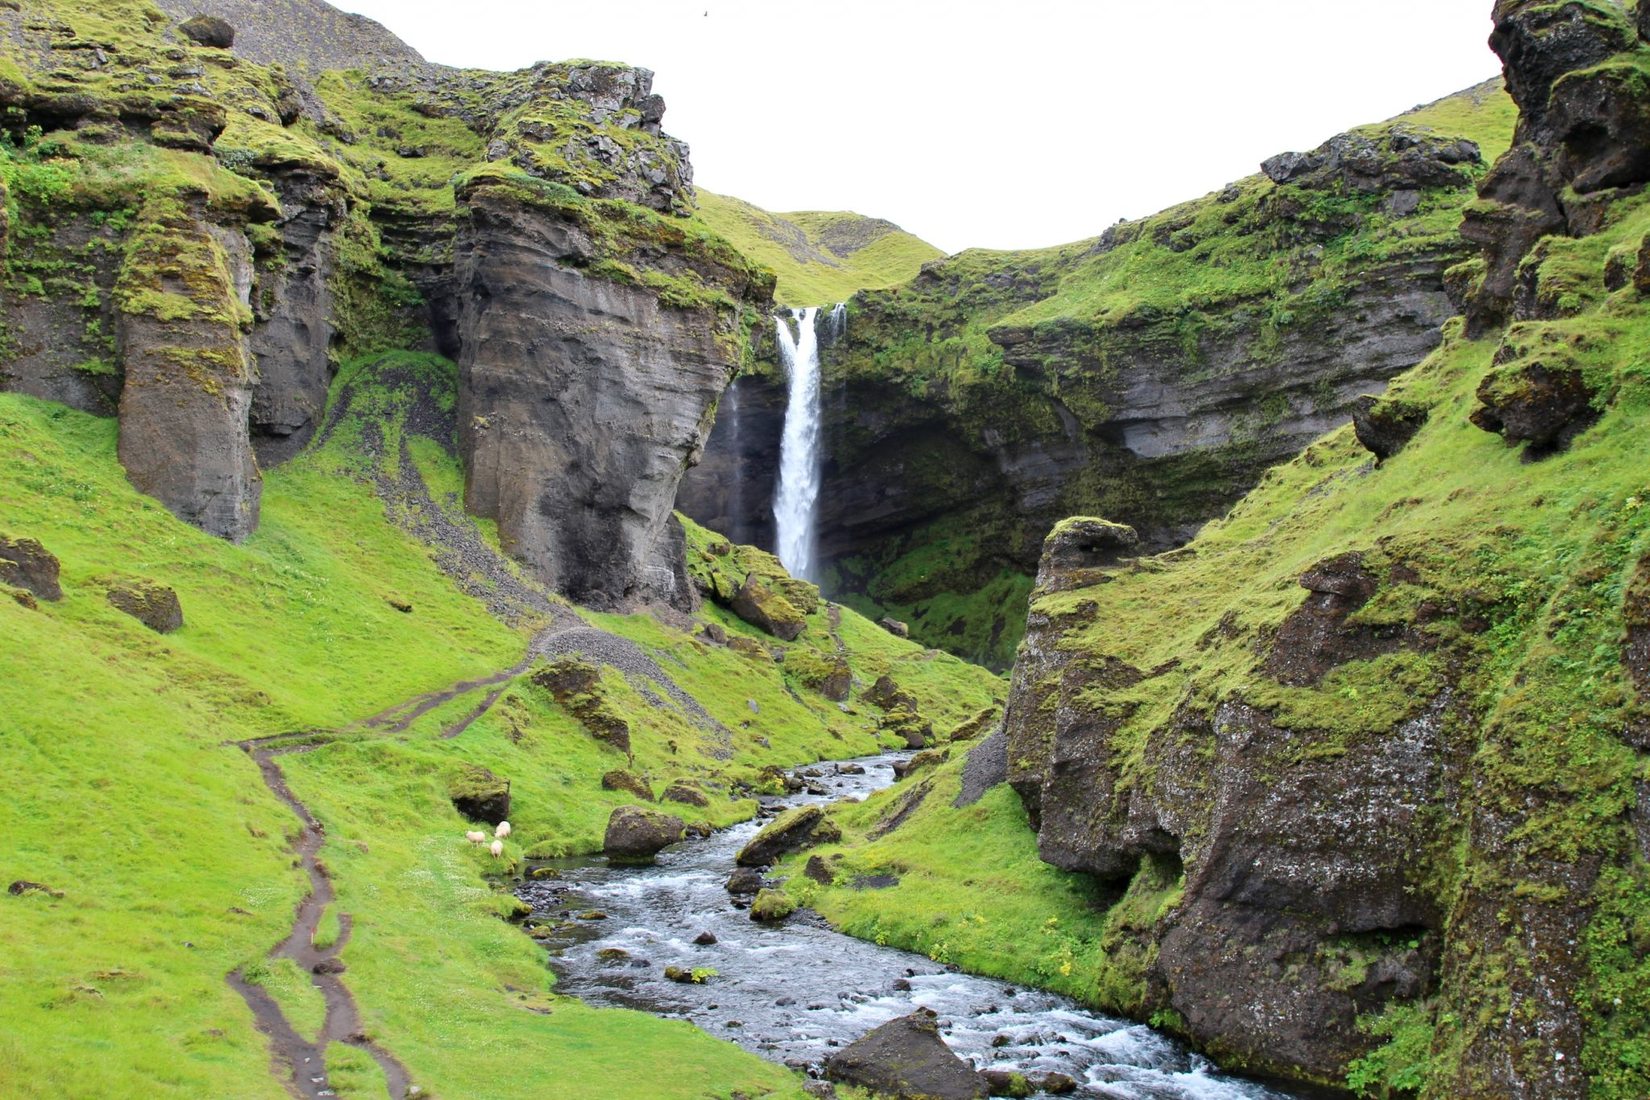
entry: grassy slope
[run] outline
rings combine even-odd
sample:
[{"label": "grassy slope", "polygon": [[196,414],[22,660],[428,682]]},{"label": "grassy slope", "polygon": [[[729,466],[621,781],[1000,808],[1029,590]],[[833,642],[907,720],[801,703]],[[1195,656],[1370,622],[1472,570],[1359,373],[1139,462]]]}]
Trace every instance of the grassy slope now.
[{"label": "grassy slope", "polygon": [[[1581,1001],[1588,1025],[1587,1066],[1597,1097],[1643,1096],[1648,1088],[1650,983],[1642,946],[1650,940],[1650,869],[1634,855],[1625,814],[1650,765],[1618,736],[1637,713],[1621,662],[1624,590],[1650,543],[1650,475],[1641,456],[1650,420],[1650,314],[1631,287],[1608,294],[1602,280],[1605,256],[1636,249],[1650,227],[1650,207],[1640,198],[1619,205],[1612,226],[1593,238],[1552,242],[1541,283],[1570,316],[1520,327],[1514,343],[1566,350],[1609,401],[1601,420],[1564,453],[1535,463],[1467,421],[1498,341],[1466,341],[1452,322],[1444,348],[1392,386],[1397,395],[1430,408],[1431,421],[1405,450],[1377,468],[1345,427],[1276,470],[1225,518],[1209,524],[1188,548],[1116,573],[1109,584],[1043,597],[1039,607],[1055,616],[1095,602],[1061,644],[1144,668],[1184,666],[1094,701],[1096,706],[1135,707],[1117,735],[1120,745],[1142,745],[1181,706],[1241,694],[1308,739],[1302,752],[1332,756],[1416,713],[1445,681],[1441,654],[1403,654],[1347,664],[1314,689],[1280,687],[1263,673],[1264,639],[1304,598],[1296,579],[1313,563],[1348,550],[1371,550],[1419,565],[1423,580],[1386,591],[1358,614],[1368,624],[1408,622],[1422,598],[1485,608],[1492,625],[1482,638],[1456,636],[1473,656],[1463,684],[1482,716],[1471,780],[1477,799],[1521,822],[1510,841],[1523,861],[1514,866],[1467,843],[1466,821],[1456,822],[1434,853],[1444,892],[1505,888],[1539,908],[1549,864],[1603,855],[1609,868],[1596,889]],[[933,928],[917,920],[912,894],[826,889],[815,903],[851,932],[879,929],[895,942],[921,951],[946,941],[954,961],[1025,979],[1048,960],[1003,957],[1002,943],[1037,942],[1034,913],[975,941],[958,933],[963,901],[989,916],[1002,898],[966,888],[977,871],[951,859],[956,835],[1025,833],[1020,808],[1003,789],[989,814],[949,808],[950,778],[908,823],[880,842],[853,844],[844,858],[849,869],[915,868],[915,892],[960,899]],[[1454,1051],[1509,1010],[1508,975],[1525,965],[1516,943],[1520,921],[1535,917],[1507,910],[1507,947],[1471,962],[1448,997],[1370,1024],[1391,1042],[1355,1068],[1355,1081],[1368,1090],[1425,1082],[1447,1095]],[[1093,968],[1086,985],[1107,1005],[1128,1004],[1133,978],[1095,946],[1114,923],[1171,911],[1173,888],[1156,897],[1129,898],[1088,923],[1077,953]],[[1052,914],[1073,889],[1026,863],[1027,838],[1012,872],[1023,890],[1041,890]],[[846,820],[873,818],[875,800]]]},{"label": "grassy slope", "polygon": [[[1302,192],[1303,217],[1353,217],[1358,227],[1327,242],[1300,236],[1297,218],[1279,218],[1273,211],[1278,193],[1293,192],[1257,175],[1236,182],[1226,201],[1213,194],[1112,229],[1117,245],[1101,251],[1093,239],[1052,248],[1020,251],[965,250],[933,268],[935,276],[857,301],[849,323],[851,351],[827,362],[827,372],[865,373],[898,384],[920,400],[945,403],[971,436],[987,430],[1059,438],[1063,431],[1039,396],[1045,384],[1017,377],[986,333],[999,326],[1057,330],[1066,325],[1094,326],[1098,359],[1104,364],[1106,327],[1125,320],[1121,340],[1138,339],[1129,325],[1144,324],[1170,345],[1169,359],[1222,325],[1303,326],[1337,307],[1337,293],[1350,274],[1454,236],[1471,191],[1428,192],[1418,216],[1395,219],[1379,209],[1379,197]],[[862,598],[843,597],[872,617],[887,613],[910,623],[916,636],[999,666],[1011,662],[1024,619],[1010,614],[1007,629],[996,629],[1002,605],[1022,606],[1031,582],[989,546],[1013,538],[1012,518],[987,510],[941,519],[881,553],[839,563],[843,575],[861,578]],[[1510,145],[1517,109],[1497,84],[1469,90],[1360,131],[1375,134],[1400,124],[1414,131],[1466,137],[1479,143],[1486,166]],[[1193,461],[1152,487],[1157,513],[1206,496],[1206,481],[1230,478],[1218,454],[1206,465]],[[1105,407],[1094,407],[1081,367],[1048,383],[1086,426],[1109,415]],[[1109,496],[1139,492],[1139,484],[1108,482],[1109,471],[1095,470],[1085,484],[1068,486],[1069,508],[1093,511]],[[901,594],[915,586],[926,593],[915,600]]]},{"label": "grassy slope", "polygon": [[734,245],[736,249],[778,275],[775,297],[781,303],[795,306],[822,305],[844,300],[858,290],[890,287],[913,278],[924,263],[942,257],[941,250],[895,227],[849,212],[808,212],[773,214],[740,200],[700,190],[697,220]]},{"label": "grassy slope", "polygon": [[[0,832],[9,837],[4,878],[44,881],[66,896],[0,897],[0,1094],[14,1096],[189,1094],[283,1096],[246,1008],[222,980],[231,967],[253,964],[285,933],[303,886],[285,844],[293,823],[231,739],[344,724],[412,696],[515,664],[534,624],[505,628],[433,566],[427,547],[389,522],[348,423],[325,446],[267,475],[263,527],[243,546],[226,545],[182,524],[128,487],[114,456],[115,424],[28,399],[0,395],[0,528],[41,540],[62,559],[65,600],[34,611],[0,598],[0,621],[12,653],[0,682],[0,742],[13,795],[0,805]],[[293,788],[328,826],[324,858],[356,930],[344,956],[366,1026],[440,1096],[641,1096],[796,1095],[791,1075],[681,1024],[555,999],[539,948],[499,917],[506,902],[490,882],[491,861],[465,843],[445,785],[460,762],[476,761],[513,780],[515,833],[508,853],[592,851],[618,795],[599,790],[600,773],[627,763],[524,679],[483,719],[454,741],[435,737],[475,701],[461,698],[396,737],[357,736],[282,760]],[[697,777],[714,795],[705,819],[724,823],[751,811],[726,786],[765,765],[869,751],[879,743],[865,721],[786,683],[785,674],[637,616],[602,622],[641,643],[717,717],[736,730],[757,698],[761,722],[737,733],[735,759],[721,764],[698,752],[706,735],[677,712],[653,709],[613,672],[604,673],[604,694],[632,724],[636,765],[659,788],[677,776]],[[988,703],[1001,682],[949,659],[931,658],[847,614],[842,631],[864,672],[907,662],[924,670],[909,679],[937,712],[943,696]],[[177,588],[188,622],[176,635],[157,637],[104,603],[97,578],[118,574],[145,575]],[[376,390],[370,367],[351,367],[341,377],[357,386],[354,412],[382,420],[387,440],[399,437],[397,395]],[[280,964],[262,980],[301,1026],[316,1026],[320,1007],[304,978]],[[440,507],[456,520],[457,469],[437,446],[418,439],[414,448]],[[370,1096],[378,1072],[365,1057],[334,1047],[336,1083]],[[436,390],[451,385],[450,366],[429,358],[395,357]],[[650,1069],[663,1059],[678,1071],[663,1081]],[[389,596],[412,603],[412,615],[393,610]]]}]

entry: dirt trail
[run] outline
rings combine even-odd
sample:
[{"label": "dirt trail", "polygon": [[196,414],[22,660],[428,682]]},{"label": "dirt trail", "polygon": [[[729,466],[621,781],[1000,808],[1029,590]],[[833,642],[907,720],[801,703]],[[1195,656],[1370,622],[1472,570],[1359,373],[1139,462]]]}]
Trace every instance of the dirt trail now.
[{"label": "dirt trail", "polygon": [[411,1083],[407,1070],[390,1052],[363,1034],[357,1005],[339,975],[345,970],[338,957],[350,938],[351,924],[349,914],[340,914],[340,932],[335,942],[322,949],[312,943],[325,909],[335,901],[335,890],[316,858],[325,840],[324,827],[290,789],[275,758],[286,753],[306,751],[306,747],[271,748],[252,740],[240,746],[254,758],[267,788],[291,810],[302,825],[293,847],[310,882],[310,892],[299,905],[289,935],[269,951],[269,958],[289,958],[311,976],[311,982],[323,996],[327,1014],[320,1034],[313,1043],[302,1037],[266,990],[247,981],[239,969],[226,978],[251,1008],[258,1028],[269,1038],[273,1059],[289,1067],[289,1089],[306,1100],[334,1097],[325,1066],[325,1049],[335,1041],[369,1052],[384,1072],[392,1100],[406,1098]]},{"label": "dirt trail", "polygon": [[337,737],[366,733],[392,735],[405,732],[416,720],[454,699],[490,688],[473,709],[441,731],[441,738],[457,737],[488,712],[502,696],[508,682],[524,673],[538,657],[576,653],[629,675],[656,682],[687,712],[722,733],[727,733],[636,644],[588,625],[574,614],[559,610],[551,626],[534,638],[520,662],[490,676],[461,681],[441,690],[424,693],[338,729],[298,731],[235,743],[256,762],[266,787],[297,816],[301,829],[292,847],[310,881],[310,892],[298,906],[289,934],[269,951],[269,958],[292,958],[323,996],[327,1014],[321,1033],[313,1042],[303,1037],[265,989],[248,981],[238,968],[225,978],[251,1009],[258,1029],[268,1038],[275,1065],[287,1067],[289,1091],[304,1100],[334,1097],[325,1065],[325,1051],[334,1041],[368,1052],[384,1071],[391,1100],[405,1100],[411,1086],[409,1072],[389,1051],[363,1034],[358,1007],[340,975],[345,971],[339,956],[351,936],[351,916],[341,912],[339,938],[327,948],[317,948],[312,941],[325,911],[335,900],[335,891],[317,858],[325,840],[325,828],[292,792],[276,759],[280,756],[311,751]]}]

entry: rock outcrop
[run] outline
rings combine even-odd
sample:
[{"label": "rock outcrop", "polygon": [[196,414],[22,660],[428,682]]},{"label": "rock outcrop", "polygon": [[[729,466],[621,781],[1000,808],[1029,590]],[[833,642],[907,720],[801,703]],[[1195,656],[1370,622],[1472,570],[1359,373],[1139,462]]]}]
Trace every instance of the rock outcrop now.
[{"label": "rock outcrop", "polygon": [[663,849],[683,839],[687,827],[680,818],[648,808],[632,806],[619,806],[611,813],[604,835],[603,852],[612,861],[623,863],[649,863]]},{"label": "rock outcrop", "polygon": [[[1271,158],[1263,174],[1142,221],[1119,224],[1094,241],[1029,254],[967,253],[928,264],[911,284],[853,297],[844,338],[823,350],[823,478],[818,519],[820,555],[846,592],[866,596],[909,626],[919,640],[995,666],[1007,665],[1019,636],[1018,611],[1050,526],[1077,512],[1105,515],[1136,529],[1147,551],[1176,546],[1252,487],[1264,470],[1350,418],[1361,395],[1377,392],[1439,345],[1441,324],[1453,313],[1444,273],[1473,255],[1452,214],[1466,206],[1485,167],[1478,143],[1434,126],[1425,113],[1335,138],[1314,151]],[[760,540],[769,535],[766,488],[775,481],[784,382],[777,374],[740,379],[737,414],[713,432],[702,474],[690,476],[678,507],[698,521]],[[1228,249],[1277,257],[1276,268],[1227,283]],[[1486,85],[1453,98],[1450,108],[1489,113],[1506,100],[1498,85]]]},{"label": "rock outcrop", "polygon": [[43,600],[56,601],[63,597],[59,579],[60,567],[59,560],[37,540],[0,535],[0,584],[22,589]]},{"label": "rock outcrop", "polygon": [[984,1100],[988,1093],[984,1079],[952,1051],[939,1036],[935,1013],[925,1009],[882,1025],[830,1056],[824,1064],[827,1077],[867,1089],[878,1095],[901,1100]]},{"label": "rock outcrop", "polygon": [[107,586],[106,597],[109,604],[158,633],[167,634],[182,628],[184,620],[180,602],[173,588],[149,580],[134,579],[110,581]]},{"label": "rock outcrop", "polygon": [[[1190,547],[1146,559],[1088,563],[1049,540],[1005,716],[1006,774],[1029,813],[1044,861],[1095,878],[1109,917],[1105,983],[1131,1013],[1167,1012],[1188,1039],[1232,1062],[1336,1085],[1369,1073],[1372,1087],[1454,1096],[1573,1098],[1644,1090],[1636,1049],[1646,1005],[1623,991],[1643,982],[1643,938],[1622,915],[1643,905],[1648,824],[1643,773],[1646,606],[1636,480],[1623,481],[1600,512],[1577,510],[1556,491],[1590,493],[1638,422],[1616,407],[1638,367],[1617,340],[1638,331],[1640,231],[1622,221],[1649,182],[1637,120],[1650,106],[1637,27],[1613,5],[1500,2],[1494,39],[1520,112],[1516,142],[1485,177],[1464,229],[1482,251],[1448,275],[1467,318],[1446,328],[1449,347],[1382,397],[1358,401],[1353,426],[1364,449],[1439,473],[1437,508],[1412,495],[1404,472],[1379,468],[1342,433],[1317,442]],[[1439,470],[1475,448],[1486,469],[1496,462],[1466,427],[1467,419],[1544,459],[1515,474]],[[1335,153],[1269,162],[1272,179],[1303,180],[1334,163]]]}]

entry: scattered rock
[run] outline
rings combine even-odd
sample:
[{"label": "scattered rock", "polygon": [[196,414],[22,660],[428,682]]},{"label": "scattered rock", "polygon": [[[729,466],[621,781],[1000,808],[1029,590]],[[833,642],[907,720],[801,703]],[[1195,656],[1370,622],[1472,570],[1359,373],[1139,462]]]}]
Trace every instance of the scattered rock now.
[{"label": "scattered rock", "polygon": [[411,603],[396,597],[387,597],[387,601],[391,607],[400,612],[406,614],[412,613],[414,609]]},{"label": "scattered rock", "polygon": [[604,774],[601,783],[602,789],[612,791],[622,791],[649,802],[655,801],[652,791],[645,779],[633,772],[626,769],[615,769]]},{"label": "scattered rock", "polygon": [[893,770],[897,779],[902,780],[920,769],[937,766],[950,758],[950,750],[924,750],[916,753],[907,759],[893,763]]},{"label": "scattered rock", "polygon": [[1356,399],[1353,410],[1354,431],[1360,443],[1381,462],[1402,450],[1427,421],[1429,412],[1424,406],[1394,398],[1365,395]]},{"label": "scattered rock", "polygon": [[931,723],[912,710],[900,707],[885,713],[879,721],[878,727],[880,731],[893,734],[902,738],[907,748],[914,749],[922,749],[930,743],[933,733]]},{"label": "scattered rock", "polygon": [[782,920],[792,914],[797,908],[796,902],[788,895],[778,890],[763,888],[756,896],[750,907],[750,920],[760,922],[773,922]]},{"label": "scattered rock", "polygon": [[231,49],[234,43],[235,33],[233,26],[223,19],[212,15],[200,14],[188,19],[178,25],[177,30],[186,37],[205,47],[221,49]]},{"label": "scattered rock", "polygon": [[686,827],[682,819],[649,808],[630,806],[619,806],[610,815],[604,839],[604,852],[610,860],[622,863],[650,863],[661,849],[682,840]]},{"label": "scattered rock", "polygon": [[728,637],[727,648],[744,657],[766,663],[772,663],[772,654],[765,646],[751,638],[736,635]]},{"label": "scattered rock", "polygon": [[766,826],[742,848],[735,858],[739,867],[757,867],[771,865],[786,853],[806,845],[826,818],[823,809],[816,805],[807,805],[790,810]]},{"label": "scattered rock", "polygon": [[700,630],[701,636],[711,643],[718,645],[726,645],[728,641],[728,635],[725,629],[718,623],[705,623]]},{"label": "scattered rock", "polygon": [[902,709],[917,711],[918,703],[914,696],[898,687],[891,677],[885,674],[879,677],[863,695],[865,701],[883,711]]},{"label": "scattered rock", "polygon": [[718,939],[714,934],[706,930],[699,933],[692,942],[696,945],[701,946],[709,946],[717,943]]},{"label": "scattered rock", "polygon": [[1056,1071],[1032,1079],[1034,1088],[1038,1091],[1052,1095],[1067,1095],[1075,1092],[1077,1088],[1077,1081],[1070,1076]]},{"label": "scattered rock", "polygon": [[183,613],[175,591],[169,587],[144,579],[111,582],[106,594],[108,602],[117,609],[137,619],[152,630],[162,634],[172,633],[183,626]]},{"label": "scattered rock", "polygon": [[1000,708],[993,706],[985,709],[953,730],[946,739],[952,742],[970,741],[980,736],[989,728],[1000,715]]},{"label": "scattered rock", "polygon": [[59,561],[36,540],[27,538],[15,539],[0,535],[0,583],[22,589],[43,600],[60,601],[62,594],[59,581]]},{"label": "scattered rock", "polygon": [[891,634],[902,639],[908,639],[910,631],[907,623],[889,617],[885,617],[878,620],[878,625]]},{"label": "scattered rock", "polygon": [[861,765],[853,763],[838,764],[836,771],[839,776],[857,776],[866,774],[866,769]]},{"label": "scattered rock", "polygon": [[347,968],[342,960],[334,956],[323,959],[314,964],[311,968],[312,973],[319,975],[333,975],[345,973]]},{"label": "scattered rock", "polygon": [[979,1072],[990,1095],[994,1097],[1003,1097],[1024,1098],[1032,1096],[1035,1090],[1025,1074],[1015,1070],[993,1069],[989,1068]]},{"label": "scattered rock", "polygon": [[488,769],[479,765],[463,765],[461,769],[449,782],[449,797],[458,813],[472,821],[480,821],[495,825],[508,819],[511,805],[510,782],[495,775]]},{"label": "scattered rock", "polygon": [[63,891],[55,889],[41,883],[25,880],[15,880],[8,887],[8,893],[13,896],[22,896],[33,893],[42,893],[54,898],[62,898],[64,895]]},{"label": "scattered rock", "polygon": [[1528,441],[1531,455],[1537,457],[1563,448],[1597,419],[1599,412],[1594,403],[1598,396],[1587,383],[1580,369],[1548,363],[1538,358],[1494,370],[1482,381],[1476,394],[1481,405],[1469,416],[1472,423],[1483,430],[1501,435],[1509,443]]},{"label": "scattered rock", "polygon": [[610,947],[597,950],[598,959],[605,962],[613,962],[626,961],[630,959],[630,953],[622,948]]},{"label": "scattered rock", "polygon": [[938,1033],[935,1013],[926,1009],[882,1025],[826,1059],[825,1072],[830,1079],[856,1085],[898,1100],[983,1100],[988,1094],[984,1079],[948,1048]]},{"label": "scattered rock", "polygon": [[834,879],[834,875],[829,866],[821,857],[815,855],[808,858],[803,871],[803,876],[822,885],[830,885]]},{"label": "scattered rock", "polygon": [[661,800],[674,802],[699,808],[704,808],[710,806],[710,801],[703,791],[687,780],[679,779],[668,786],[661,796]]},{"label": "scattered rock", "polygon": [[743,584],[730,602],[730,609],[743,620],[787,642],[793,641],[802,634],[806,626],[804,614],[784,595],[770,587],[760,575],[753,573],[747,576]]},{"label": "scattered rock", "polygon": [[754,868],[742,867],[735,870],[730,876],[725,885],[725,889],[731,894],[738,895],[754,895],[761,890],[763,883],[763,878],[760,872]]}]

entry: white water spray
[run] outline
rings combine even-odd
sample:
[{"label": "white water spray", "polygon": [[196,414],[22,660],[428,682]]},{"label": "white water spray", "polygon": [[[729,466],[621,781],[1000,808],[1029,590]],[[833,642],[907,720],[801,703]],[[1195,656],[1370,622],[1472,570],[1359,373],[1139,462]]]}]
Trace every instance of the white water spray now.
[{"label": "white water spray", "polygon": [[[792,311],[798,330],[794,338],[784,317],[776,318],[778,344],[788,379],[788,401],[781,443],[780,474],[774,500],[777,552],[781,562],[792,575],[809,580],[814,566],[816,505],[820,486],[820,367],[815,326],[818,310],[811,307]],[[834,333],[840,316],[846,317],[842,305],[830,315]]]}]

